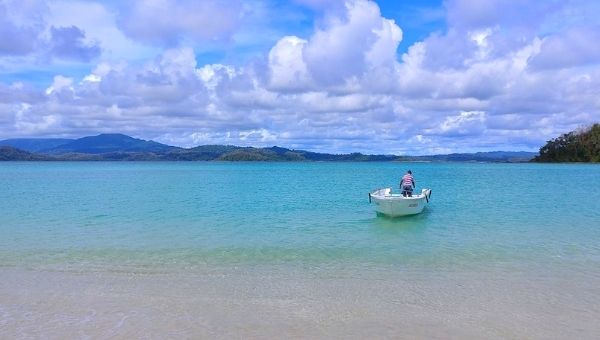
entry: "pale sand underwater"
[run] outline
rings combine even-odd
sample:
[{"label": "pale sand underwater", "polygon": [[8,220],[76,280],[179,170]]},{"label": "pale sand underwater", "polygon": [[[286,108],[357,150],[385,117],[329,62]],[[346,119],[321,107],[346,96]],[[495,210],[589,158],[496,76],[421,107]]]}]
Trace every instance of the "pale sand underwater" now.
[{"label": "pale sand underwater", "polygon": [[[600,179],[598,166],[553,164],[386,163],[2,163],[0,169],[0,339],[276,338],[528,339],[588,339],[600,336],[600,237]],[[393,186],[410,165],[419,187],[433,187],[432,200],[422,214],[397,220],[377,217],[366,193],[378,187]],[[563,186],[565,173],[569,175],[569,185]]]},{"label": "pale sand underwater", "polygon": [[411,270],[399,271],[387,268],[355,271],[351,268],[308,268],[275,265],[250,267],[209,267],[192,273],[156,272],[91,272],[28,270],[4,267],[0,271],[0,327],[3,338],[37,338],[52,339],[83,338],[154,338],[410,338],[445,339],[486,338],[543,339],[592,338],[600,335],[600,279],[598,271],[587,275],[574,272],[548,275],[541,272],[493,270],[471,271],[453,270],[431,271]]}]

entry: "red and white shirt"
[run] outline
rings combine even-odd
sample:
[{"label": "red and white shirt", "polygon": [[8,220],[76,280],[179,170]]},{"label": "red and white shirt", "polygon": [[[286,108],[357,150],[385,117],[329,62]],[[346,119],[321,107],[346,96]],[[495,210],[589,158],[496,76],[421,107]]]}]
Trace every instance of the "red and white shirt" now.
[{"label": "red and white shirt", "polygon": [[406,174],[402,177],[401,184],[403,186],[413,186],[414,180],[413,176],[410,174]]}]

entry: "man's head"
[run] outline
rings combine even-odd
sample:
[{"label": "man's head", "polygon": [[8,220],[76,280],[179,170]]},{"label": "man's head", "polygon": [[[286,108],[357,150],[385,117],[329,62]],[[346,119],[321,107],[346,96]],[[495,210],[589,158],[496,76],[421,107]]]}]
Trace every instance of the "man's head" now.
[{"label": "man's head", "polygon": [[408,174],[412,174],[412,171],[410,170],[407,171]]}]

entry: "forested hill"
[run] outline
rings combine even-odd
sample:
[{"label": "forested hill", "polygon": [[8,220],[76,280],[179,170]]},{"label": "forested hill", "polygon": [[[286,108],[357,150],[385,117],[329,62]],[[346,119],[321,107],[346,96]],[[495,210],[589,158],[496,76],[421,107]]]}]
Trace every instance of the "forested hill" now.
[{"label": "forested hill", "polygon": [[28,152],[8,146],[0,146],[0,161],[35,161],[50,160],[54,160],[47,156]]},{"label": "forested hill", "polygon": [[597,123],[588,128],[576,131],[569,132],[549,141],[541,148],[538,156],[533,159],[534,162],[600,162],[600,124]]},{"label": "forested hill", "polygon": [[374,155],[368,155],[359,153],[339,154],[320,153],[302,150],[290,149],[275,146],[262,148],[227,145],[204,145],[191,148],[181,148],[136,138],[121,134],[103,134],[95,136],[90,136],[77,139],[12,139],[0,141],[0,160],[41,160],[64,161],[343,161],[391,161],[478,162],[527,162],[537,154],[528,152],[506,152],[502,151],[441,155],[420,156]]}]

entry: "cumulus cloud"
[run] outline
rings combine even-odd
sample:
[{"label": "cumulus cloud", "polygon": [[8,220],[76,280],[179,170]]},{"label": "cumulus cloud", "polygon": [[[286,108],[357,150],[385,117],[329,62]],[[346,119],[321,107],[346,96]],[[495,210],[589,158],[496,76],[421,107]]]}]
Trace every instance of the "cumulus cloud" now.
[{"label": "cumulus cloud", "polygon": [[47,10],[43,1],[27,0],[28,1],[10,0],[1,0],[0,5],[0,43],[0,54],[15,55],[24,55],[33,52],[40,42],[39,39],[45,28],[44,16]]},{"label": "cumulus cloud", "polygon": [[[234,5],[232,14],[221,8],[218,2],[185,3],[181,1],[169,2],[168,13],[181,13],[180,17],[160,18],[153,27],[141,27],[142,23],[166,8],[167,1],[147,1],[134,4],[120,15],[132,23],[121,22],[121,28],[133,38],[146,43],[169,46],[152,59],[141,62],[104,60],[92,67],[89,74],[79,77],[58,75],[43,89],[36,89],[21,83],[0,84],[0,123],[5,131],[16,131],[14,135],[64,135],[77,136],[100,132],[122,132],[184,146],[215,143],[263,146],[276,145],[328,152],[361,152],[406,154],[511,149],[536,150],[546,139],[600,119],[600,58],[595,42],[598,38],[598,19],[585,14],[595,5],[585,1],[557,2],[526,2],[449,0],[445,2],[448,26],[411,46],[399,57],[397,50],[403,34],[400,22],[384,17],[375,1],[350,0],[332,5],[309,1],[322,15],[309,35],[282,35],[261,57],[242,65],[198,63],[193,41],[227,39],[235,29],[236,19],[214,25],[204,16],[241,14]],[[76,56],[87,55],[81,48],[93,46],[76,30],[72,29],[67,51]],[[200,13],[198,22],[188,21],[188,13]],[[537,13],[530,21],[527,13]]]},{"label": "cumulus cloud", "polygon": [[174,46],[189,38],[202,41],[228,40],[235,30],[243,13],[241,2],[233,0],[224,2],[212,0],[198,1],[164,0],[144,0],[132,2],[123,9],[119,21],[119,25],[124,32],[132,38],[146,43],[167,46]]},{"label": "cumulus cloud", "polygon": [[537,27],[544,18],[544,14],[561,5],[558,2],[548,1],[525,0],[519,1],[495,0],[453,0],[446,2],[447,14],[447,20],[452,27],[461,30],[468,30],[479,29],[488,27],[501,26],[519,30],[523,30]]},{"label": "cumulus cloud", "polygon": [[396,50],[402,38],[402,31],[393,20],[383,18],[376,3],[365,1],[346,2],[346,11],[343,17],[330,17],[324,28],[319,28],[307,43],[303,51],[304,59],[313,79],[323,86],[342,85],[358,77],[362,77],[365,73],[381,67],[393,68],[396,60]]},{"label": "cumulus cloud", "polygon": [[55,57],[83,61],[88,61],[100,55],[101,49],[96,42],[88,43],[84,41],[85,37],[85,33],[76,26],[69,27],[51,27],[50,54]]},{"label": "cumulus cloud", "polygon": [[472,136],[482,134],[485,128],[485,124],[486,116],[485,112],[477,111],[463,111],[455,116],[447,116],[437,129],[435,129],[430,133],[439,134],[446,136]]},{"label": "cumulus cloud", "polygon": [[271,85],[273,89],[285,91],[310,90],[316,91],[325,89],[329,90],[350,92],[359,87],[377,90],[391,86],[385,80],[389,74],[395,72],[397,65],[396,51],[402,38],[402,31],[394,21],[382,17],[379,8],[374,2],[364,1],[346,2],[343,12],[333,11],[329,13],[326,19],[307,40],[294,36],[288,36],[279,40],[269,53],[268,60]]},{"label": "cumulus cloud", "polygon": [[65,90],[73,91],[73,79],[71,78],[66,77],[58,75],[59,76],[55,76],[52,85],[46,89],[45,94],[50,95],[54,93],[59,93]]},{"label": "cumulus cloud", "polygon": [[600,41],[600,25],[596,26],[569,28],[563,32],[546,37],[541,44],[539,53],[533,57],[530,63],[532,67],[540,69],[557,68],[564,68],[589,64],[596,64],[600,63],[600,46],[595,42]]},{"label": "cumulus cloud", "polygon": [[52,58],[82,61],[88,61],[100,55],[101,50],[96,42],[88,42],[84,32],[76,26],[62,27],[56,27],[48,25],[47,18],[49,11],[47,4],[41,0],[26,0],[22,1],[8,0],[1,0],[0,5],[0,55],[21,56],[33,55],[37,57],[48,56]]},{"label": "cumulus cloud", "polygon": [[279,40],[275,46],[270,51],[268,57],[268,61],[270,69],[270,84],[272,88],[281,90],[292,89],[305,89],[309,84],[309,77],[307,67],[303,57],[304,48],[307,42],[306,40],[293,36],[288,36]]}]

